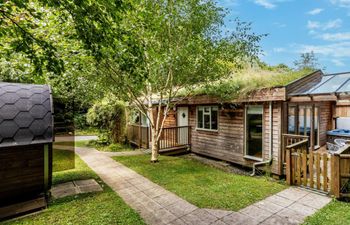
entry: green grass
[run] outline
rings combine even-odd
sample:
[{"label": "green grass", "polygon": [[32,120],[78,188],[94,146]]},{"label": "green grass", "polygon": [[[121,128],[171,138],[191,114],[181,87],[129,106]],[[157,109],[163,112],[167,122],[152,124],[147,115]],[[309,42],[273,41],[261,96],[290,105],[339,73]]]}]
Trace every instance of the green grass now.
[{"label": "green grass", "polygon": [[74,155],[75,155],[73,151],[57,149],[55,147],[53,150],[53,172],[56,172],[74,168]]},{"label": "green grass", "polygon": [[94,135],[96,135],[97,136],[100,132],[100,130],[96,128],[92,127],[87,127],[89,128],[81,129],[76,129],[74,133],[77,136]]},{"label": "green grass", "polygon": [[116,143],[118,144],[114,144],[106,145],[100,144],[95,141],[76,141],[75,143],[71,142],[55,142],[55,145],[72,146],[73,146],[74,143],[76,147],[87,147],[94,148],[100,151],[111,152],[131,151],[134,150],[128,145],[122,144]]},{"label": "green grass", "polygon": [[310,217],[309,217],[305,220],[304,225],[317,225],[326,224],[339,225],[350,224],[350,204],[346,202],[336,201],[338,200],[333,200],[333,201],[323,208]]},{"label": "green grass", "polygon": [[67,197],[50,202],[48,209],[38,214],[15,220],[2,223],[5,224],[26,224],[30,225],[59,224],[65,225],[70,224],[92,225],[109,224],[134,225],[145,224],[138,214],[124,203],[120,197],[115,194],[109,187],[105,185],[93,171],[76,155],[76,169],[70,170],[63,172],[57,172],[53,174],[53,183],[59,183],[66,182],[71,180],[93,178],[97,180],[103,187],[104,191],[96,193],[83,194],[76,196]]},{"label": "green grass", "polygon": [[160,156],[160,162],[154,164],[150,163],[150,155],[141,155],[139,156],[130,156],[114,157],[114,159],[141,174],[172,192],[201,208],[227,209],[236,211],[262,199],[268,196],[276,193],[286,188],[286,186],[279,183],[270,181],[266,178],[256,178],[228,173],[215,168],[211,167],[193,159],[164,156]]}]

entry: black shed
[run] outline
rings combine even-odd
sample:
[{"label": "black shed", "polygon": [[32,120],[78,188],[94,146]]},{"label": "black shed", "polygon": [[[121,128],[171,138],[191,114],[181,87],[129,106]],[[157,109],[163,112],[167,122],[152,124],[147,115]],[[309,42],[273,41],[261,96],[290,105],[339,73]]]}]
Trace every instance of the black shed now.
[{"label": "black shed", "polygon": [[15,83],[0,83],[0,208],[5,208],[11,205],[36,199],[43,198],[51,186],[52,172],[52,153],[53,131],[53,118],[52,99],[50,87],[46,85],[14,84]]}]

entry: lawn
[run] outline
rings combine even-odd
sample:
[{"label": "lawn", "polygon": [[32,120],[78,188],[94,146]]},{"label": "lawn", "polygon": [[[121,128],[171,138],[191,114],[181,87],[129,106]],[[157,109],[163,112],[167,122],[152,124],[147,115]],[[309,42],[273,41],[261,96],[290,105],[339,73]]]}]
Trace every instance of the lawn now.
[{"label": "lawn", "polygon": [[316,225],[325,224],[340,225],[349,224],[350,218],[350,204],[346,202],[343,202],[335,200],[320,210],[310,217],[309,217],[305,220],[304,225]]},{"label": "lawn", "polygon": [[277,182],[273,182],[266,178],[258,178],[228,173],[204,164],[194,159],[178,157],[160,156],[160,163],[150,163],[150,155],[140,155],[138,156],[128,156],[114,157],[115,160],[123,164],[141,174],[170,191],[185,199],[195,205],[202,208],[224,209],[236,211],[265,198],[270,195],[274,194],[286,188],[286,186]]},{"label": "lawn", "polygon": [[[119,143],[107,145],[100,144],[93,140],[91,142],[91,140],[89,141],[78,141],[74,142],[75,146],[78,147],[87,147],[94,148],[100,151],[111,152],[131,151],[134,149],[130,146],[125,144],[119,144]],[[56,145],[73,146],[73,142],[55,142],[55,146]]]},{"label": "lawn", "polygon": [[31,224],[35,225],[48,224],[60,224],[64,225],[69,224],[80,224],[84,225],[88,224],[92,225],[107,224],[120,224],[124,225],[144,224],[144,222],[136,212],[125,204],[122,199],[113,192],[109,187],[105,185],[93,171],[76,155],[75,160],[76,169],[69,170],[62,172],[57,172],[53,174],[53,182],[54,184],[66,182],[72,180],[94,178],[103,186],[104,192],[77,195],[79,196],[66,197],[59,200],[51,201],[48,208],[42,212],[38,214],[15,220],[2,223],[4,224]]},{"label": "lawn", "polygon": [[53,151],[53,172],[56,172],[74,168],[74,162],[75,155],[73,151],[57,149],[58,148],[54,148]]}]

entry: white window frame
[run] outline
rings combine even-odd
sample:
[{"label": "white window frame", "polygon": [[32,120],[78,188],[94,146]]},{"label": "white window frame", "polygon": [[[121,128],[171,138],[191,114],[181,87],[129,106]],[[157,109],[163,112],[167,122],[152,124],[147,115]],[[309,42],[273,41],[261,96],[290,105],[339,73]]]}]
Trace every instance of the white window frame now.
[{"label": "white window frame", "polygon": [[[213,105],[210,105],[206,106],[197,106],[196,111],[196,130],[212,131],[217,132],[219,128],[219,110],[218,106]],[[217,114],[217,129],[213,129],[211,128],[212,124],[212,109],[215,108],[216,108]],[[202,129],[201,127],[198,127],[198,117],[199,113],[197,112],[200,110],[204,111],[203,112],[202,119],[203,125]],[[210,124],[210,128],[204,128],[204,117],[205,115],[209,115]],[[205,112],[205,108],[209,108],[209,112]]]}]

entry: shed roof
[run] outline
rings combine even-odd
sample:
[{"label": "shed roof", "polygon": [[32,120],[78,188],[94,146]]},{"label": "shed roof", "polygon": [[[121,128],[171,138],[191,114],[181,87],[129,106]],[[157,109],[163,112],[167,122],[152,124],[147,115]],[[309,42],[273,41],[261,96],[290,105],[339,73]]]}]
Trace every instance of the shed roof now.
[{"label": "shed roof", "polygon": [[[324,74],[323,74],[316,79],[313,80],[313,84],[311,86],[310,84],[308,88],[301,88],[290,93],[288,94],[292,96],[311,95],[334,94],[345,94],[350,93],[350,72],[342,72],[344,73]],[[308,85],[308,83],[304,83],[304,87]]]},{"label": "shed roof", "polygon": [[53,142],[53,116],[51,92],[50,87],[46,85],[35,85],[25,84],[5,83],[0,82],[0,147],[48,143]]}]

